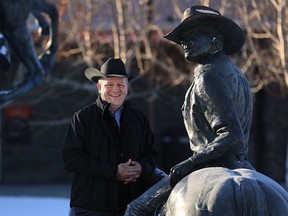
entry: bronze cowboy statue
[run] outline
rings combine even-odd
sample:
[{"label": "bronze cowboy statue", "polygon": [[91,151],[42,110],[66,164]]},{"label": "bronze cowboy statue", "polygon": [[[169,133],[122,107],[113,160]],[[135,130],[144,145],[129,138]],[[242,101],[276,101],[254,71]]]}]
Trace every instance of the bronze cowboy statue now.
[{"label": "bronze cowboy statue", "polygon": [[[10,62],[10,55],[9,50],[12,50],[18,58],[21,63],[26,67],[28,74],[28,80],[21,83],[8,89],[0,89],[0,105],[7,103],[23,95],[42,83],[46,74],[50,71],[55,61],[56,54],[58,47],[58,11],[55,5],[46,0],[0,0],[0,47],[3,52],[0,52],[1,68],[0,66],[1,72],[9,70]],[[48,40],[49,47],[38,57],[35,50],[33,40],[28,29],[26,21],[30,12],[37,19],[42,29],[42,34],[46,35],[49,34],[49,42]],[[51,19],[51,23],[50,25],[42,14],[43,13],[47,14]]]},{"label": "bronze cowboy statue", "polygon": [[186,59],[198,64],[194,72],[194,80],[186,94],[182,110],[183,117],[191,148],[194,154],[186,160],[171,168],[169,176],[165,177],[128,205],[125,215],[130,216],[169,215],[173,216],[226,215],[252,216],[261,215],[286,215],[288,211],[288,196],[286,190],[271,179],[257,172],[249,162],[247,158],[248,152],[248,142],[252,118],[253,101],[249,84],[245,77],[228,56],[240,50],[244,43],[245,36],[241,28],[233,21],[212,8],[201,6],[194,6],[185,10],[182,21],[178,26],[164,37],[182,46]]}]

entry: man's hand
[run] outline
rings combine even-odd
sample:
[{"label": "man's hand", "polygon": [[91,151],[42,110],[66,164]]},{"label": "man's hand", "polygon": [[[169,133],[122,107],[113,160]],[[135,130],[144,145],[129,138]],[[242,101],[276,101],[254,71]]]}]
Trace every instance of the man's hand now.
[{"label": "man's hand", "polygon": [[125,185],[131,182],[135,182],[139,177],[142,171],[142,169],[141,165],[137,162],[130,159],[125,163],[122,163],[118,165],[117,172],[117,180],[119,181],[123,181]]},{"label": "man's hand", "polygon": [[176,165],[170,169],[170,175],[169,173],[170,183],[171,187],[173,187],[181,180],[187,175],[194,171],[194,166],[192,161],[188,158],[187,160],[183,161],[180,163]]}]

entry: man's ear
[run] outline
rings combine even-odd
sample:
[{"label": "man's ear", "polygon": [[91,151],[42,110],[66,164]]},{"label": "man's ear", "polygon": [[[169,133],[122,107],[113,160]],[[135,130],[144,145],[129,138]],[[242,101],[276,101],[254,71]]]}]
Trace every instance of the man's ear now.
[{"label": "man's ear", "polygon": [[101,85],[100,86],[99,82],[97,82],[96,85],[97,88],[99,93],[100,93]]}]

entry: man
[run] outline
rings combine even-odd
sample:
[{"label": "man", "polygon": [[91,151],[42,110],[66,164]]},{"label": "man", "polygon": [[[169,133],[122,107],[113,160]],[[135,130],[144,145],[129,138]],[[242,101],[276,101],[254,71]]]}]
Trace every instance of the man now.
[{"label": "man", "polygon": [[[243,45],[245,39],[244,34],[239,26],[231,20],[223,16],[217,11],[208,7],[200,6],[194,6],[185,10],[182,21],[177,27],[164,37],[182,46],[184,50],[186,59],[199,64],[194,73],[194,80],[187,92],[182,110],[185,125],[189,138],[190,146],[194,153],[191,157],[171,168],[169,177],[165,178],[145,192],[142,196],[129,204],[125,215],[135,215],[139,216],[144,215],[153,215],[155,208],[160,204],[166,201],[172,187],[176,184],[183,178],[192,172],[205,167],[214,167],[218,166],[232,169],[241,168],[254,169],[247,159],[248,149],[248,141],[252,118],[252,94],[247,80],[226,54],[232,54],[238,51]],[[147,208],[145,204],[149,201],[151,208]],[[165,213],[165,208],[162,208],[160,215]]]},{"label": "man", "polygon": [[157,161],[159,157],[157,149],[154,144],[153,135],[147,120],[142,113],[131,108],[124,102],[128,92],[129,81],[131,81],[138,75],[139,71],[134,72],[135,76],[129,76],[126,72],[125,66],[121,59],[115,59],[109,58],[101,67],[100,71],[94,68],[89,68],[85,70],[85,76],[90,80],[96,84],[99,94],[96,102],[75,113],[68,128],[65,142],[63,152],[64,163],[67,170],[73,173],[73,179],[70,204],[73,214],[77,216],[83,215],[96,216],[114,216],[123,215],[128,203],[146,190],[149,186],[163,177],[164,173],[156,169]]}]

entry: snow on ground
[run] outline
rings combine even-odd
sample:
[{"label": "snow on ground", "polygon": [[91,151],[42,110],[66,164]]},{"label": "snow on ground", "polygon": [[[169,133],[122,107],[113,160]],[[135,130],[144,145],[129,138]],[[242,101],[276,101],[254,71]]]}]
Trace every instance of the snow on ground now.
[{"label": "snow on ground", "polygon": [[67,198],[42,197],[18,196],[0,196],[0,215],[3,216],[69,216],[69,199]]}]

